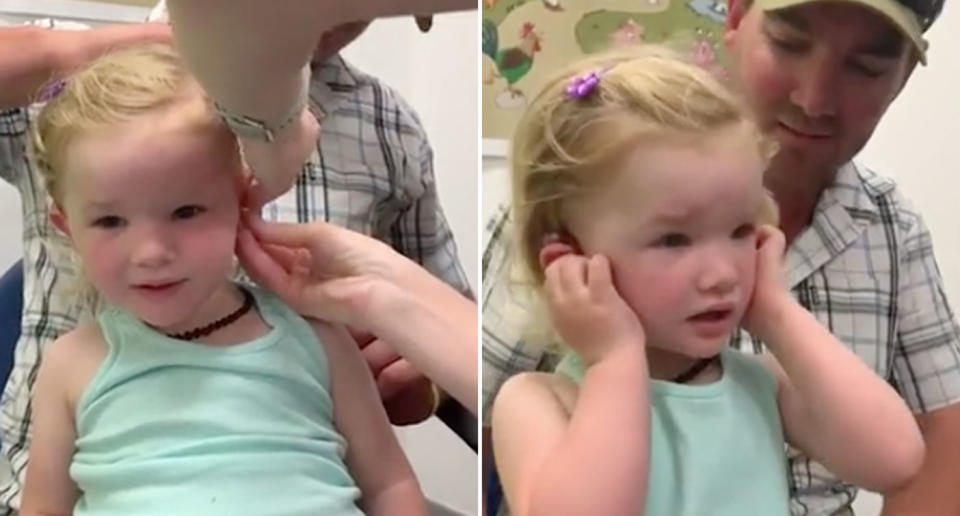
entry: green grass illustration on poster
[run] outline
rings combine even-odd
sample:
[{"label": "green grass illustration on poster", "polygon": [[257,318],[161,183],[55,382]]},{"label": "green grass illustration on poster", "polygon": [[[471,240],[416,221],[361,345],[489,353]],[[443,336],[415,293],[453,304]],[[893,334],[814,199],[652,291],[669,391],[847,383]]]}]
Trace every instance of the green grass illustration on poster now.
[{"label": "green grass illustration on poster", "polygon": [[481,61],[482,138],[490,140],[507,140],[527,101],[554,70],[584,55],[615,47],[644,43],[681,42],[681,47],[696,63],[725,76],[726,62],[722,52],[723,25],[726,12],[726,0],[482,0]]}]

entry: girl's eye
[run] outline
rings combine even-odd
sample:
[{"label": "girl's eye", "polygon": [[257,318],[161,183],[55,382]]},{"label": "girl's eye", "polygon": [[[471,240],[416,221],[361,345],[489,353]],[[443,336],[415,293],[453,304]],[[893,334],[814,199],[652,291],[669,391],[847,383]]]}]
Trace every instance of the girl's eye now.
[{"label": "girl's eye", "polygon": [[754,224],[743,224],[734,230],[732,237],[735,239],[741,239],[746,238],[750,236],[755,232],[756,228]]},{"label": "girl's eye", "polygon": [[97,227],[103,229],[114,229],[122,227],[126,224],[125,220],[120,217],[116,216],[104,216],[98,218],[93,221],[92,226]]},{"label": "girl's eye", "polygon": [[177,208],[173,213],[173,219],[191,219],[201,214],[206,211],[203,207],[194,205],[190,205]]},{"label": "girl's eye", "polygon": [[691,241],[689,237],[680,233],[668,233],[658,239],[655,244],[658,247],[674,248],[689,245]]}]

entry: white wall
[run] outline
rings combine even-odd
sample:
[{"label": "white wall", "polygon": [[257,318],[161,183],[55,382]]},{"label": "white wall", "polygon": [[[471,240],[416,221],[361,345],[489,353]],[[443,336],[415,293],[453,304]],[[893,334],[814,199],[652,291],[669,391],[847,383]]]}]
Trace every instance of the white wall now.
[{"label": "white wall", "polygon": [[[441,202],[456,238],[462,263],[476,292],[479,284],[477,260],[478,238],[477,228],[478,178],[477,45],[478,16],[476,12],[447,14],[435,17],[432,31],[422,35],[411,18],[378,20],[343,54],[355,65],[367,72],[379,76],[398,89],[420,114],[435,151],[435,166]],[[398,429],[397,433],[429,497],[465,514],[477,515],[477,456],[434,417],[420,425]],[[0,187],[0,241],[8,245],[0,246],[0,272],[18,258],[22,252],[19,199],[14,189],[3,182]],[[0,0],[0,22],[16,23],[28,18],[18,13],[42,8],[60,9],[63,4],[55,0]],[[94,12],[97,17],[111,18],[112,13],[125,20],[143,19],[146,11],[94,11],[91,7],[65,17],[75,19]]]},{"label": "white wall", "polygon": [[946,283],[947,294],[955,309],[960,307],[960,226],[957,222],[957,192],[960,187],[960,155],[954,154],[960,147],[955,139],[960,133],[960,64],[957,57],[960,52],[960,4],[948,1],[940,18],[928,34],[930,45],[927,67],[918,67],[901,95],[893,104],[860,158],[880,173],[894,178],[923,214],[931,231],[940,268]]},{"label": "white wall", "polygon": [[20,217],[21,219],[19,194],[5,182],[0,181],[0,222],[0,243],[0,275],[22,255],[22,243]]}]

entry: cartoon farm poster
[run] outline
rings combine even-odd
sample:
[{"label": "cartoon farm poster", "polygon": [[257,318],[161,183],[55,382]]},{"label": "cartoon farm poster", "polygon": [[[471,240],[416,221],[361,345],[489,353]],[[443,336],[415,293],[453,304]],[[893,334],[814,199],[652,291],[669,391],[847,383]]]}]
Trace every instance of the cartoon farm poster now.
[{"label": "cartoon farm poster", "polygon": [[530,95],[534,95],[542,82],[556,69],[581,56],[613,47],[678,40],[695,62],[721,75],[725,75],[726,63],[722,51],[723,26],[726,13],[726,0],[483,0],[481,33],[482,133],[485,140],[507,140]]}]

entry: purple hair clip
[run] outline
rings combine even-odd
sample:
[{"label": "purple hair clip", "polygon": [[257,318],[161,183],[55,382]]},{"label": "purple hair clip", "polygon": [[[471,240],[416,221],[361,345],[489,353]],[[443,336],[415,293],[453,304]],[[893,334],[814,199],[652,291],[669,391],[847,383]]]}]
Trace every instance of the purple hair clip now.
[{"label": "purple hair clip", "polygon": [[576,99],[581,99],[589,96],[600,82],[600,76],[599,72],[594,71],[574,78],[571,80],[566,89],[567,96]]},{"label": "purple hair clip", "polygon": [[66,88],[66,81],[61,79],[47,84],[41,91],[37,99],[38,102],[48,102],[60,94]]}]

